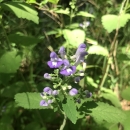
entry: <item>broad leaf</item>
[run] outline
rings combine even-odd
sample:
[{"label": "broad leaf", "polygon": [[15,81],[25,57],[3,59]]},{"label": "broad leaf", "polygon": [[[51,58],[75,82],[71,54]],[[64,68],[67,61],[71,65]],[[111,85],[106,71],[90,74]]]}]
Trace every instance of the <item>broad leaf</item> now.
[{"label": "broad leaf", "polygon": [[77,120],[77,116],[75,115],[77,115],[76,106],[73,99],[72,99],[68,97],[66,98],[68,99],[64,100],[64,102],[62,104],[63,109],[66,115],[72,122],[73,123],[75,124]]},{"label": "broad leaf", "polygon": [[6,3],[1,4],[3,10],[7,10],[11,11],[19,18],[24,18],[28,20],[30,20],[37,24],[39,23],[39,19],[37,15],[39,14],[34,10],[36,9],[31,8],[33,7],[28,4],[19,2],[8,2]]},{"label": "broad leaf", "polygon": [[108,14],[103,16],[102,17],[102,23],[104,27],[109,33],[116,29],[116,28],[120,29],[118,28],[124,27],[126,23],[127,23],[130,18],[130,14],[122,14],[118,16],[119,15]]},{"label": "broad leaf", "polygon": [[126,115],[126,119],[124,120],[122,124],[124,129],[125,130],[130,130],[130,111],[124,111],[124,112]]},{"label": "broad leaf", "polygon": [[121,107],[120,101],[119,100],[115,94],[113,93],[114,94],[108,93],[102,93],[101,96],[106,99],[110,101],[111,101],[111,103],[117,107]]},{"label": "broad leaf", "polygon": [[108,104],[101,102],[97,103],[98,106],[94,108],[91,108],[88,110],[92,112],[87,114],[89,114],[93,117],[96,122],[100,124],[101,123],[103,123],[105,121],[109,123],[116,123],[123,122],[125,120],[126,116],[123,111],[122,111],[119,109],[115,107],[111,106]]},{"label": "broad leaf", "polygon": [[41,106],[40,107],[40,102],[42,99],[40,95],[40,93],[32,93],[26,92],[28,93],[19,93],[15,95],[15,101],[17,104],[17,105],[27,109],[45,109],[49,107]]},{"label": "broad leaf", "polygon": [[72,45],[77,47],[78,45],[84,42],[85,38],[85,32],[83,30],[77,29],[71,30],[73,31],[66,29],[64,29],[63,32],[64,37],[68,43]]},{"label": "broad leaf", "polygon": [[121,96],[125,99],[130,101],[130,87],[128,88],[127,88],[121,92]]},{"label": "broad leaf", "polygon": [[109,56],[107,55],[109,54],[107,48],[104,47],[99,45],[93,45],[89,47],[88,52],[89,54],[93,54],[105,56]]},{"label": "broad leaf", "polygon": [[21,56],[17,54],[17,50],[11,50],[13,51],[4,52],[0,57],[0,73],[16,73],[16,72],[20,65],[21,61]]}]

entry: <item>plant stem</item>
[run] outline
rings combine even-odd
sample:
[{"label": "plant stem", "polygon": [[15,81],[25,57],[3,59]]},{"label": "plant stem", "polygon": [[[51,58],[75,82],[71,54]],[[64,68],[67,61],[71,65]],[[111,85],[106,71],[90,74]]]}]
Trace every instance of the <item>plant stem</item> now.
[{"label": "plant stem", "polygon": [[64,117],[62,125],[61,125],[59,130],[63,130],[66,124],[67,117],[64,112]]}]

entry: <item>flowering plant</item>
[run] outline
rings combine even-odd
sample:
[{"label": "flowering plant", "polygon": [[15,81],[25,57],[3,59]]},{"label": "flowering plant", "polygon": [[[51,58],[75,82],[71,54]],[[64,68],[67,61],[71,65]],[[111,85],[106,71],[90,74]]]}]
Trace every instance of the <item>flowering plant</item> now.
[{"label": "flowering plant", "polygon": [[[79,45],[75,54],[76,55],[74,55],[70,57],[66,56],[65,48],[63,47],[64,46],[60,47],[59,52],[58,51],[59,57],[55,52],[51,52],[50,55],[50,59],[47,63],[49,67],[55,69],[53,74],[51,74],[45,73],[44,76],[45,79],[50,80],[53,82],[53,86],[52,87],[48,87],[48,86],[43,89],[43,92],[40,94],[43,99],[40,102],[40,106],[60,110],[65,117],[65,120],[67,116],[73,123],[76,123],[76,119],[77,121],[78,117],[73,115],[75,114],[73,113],[77,113],[78,109],[82,106],[80,105],[93,95],[92,94],[92,93],[87,90],[84,89],[86,88],[82,88],[76,83],[79,83],[81,79],[85,78],[84,77],[85,65],[82,70],[78,71],[76,69],[79,64],[85,64],[86,66],[85,57],[88,54],[86,50],[86,44],[83,43]],[[72,104],[73,106],[73,110],[71,110],[71,113],[67,113],[68,109],[72,109]],[[63,104],[61,107],[60,104]],[[62,128],[64,124],[65,125],[64,123],[62,126]],[[69,115],[72,114],[71,116]]]}]

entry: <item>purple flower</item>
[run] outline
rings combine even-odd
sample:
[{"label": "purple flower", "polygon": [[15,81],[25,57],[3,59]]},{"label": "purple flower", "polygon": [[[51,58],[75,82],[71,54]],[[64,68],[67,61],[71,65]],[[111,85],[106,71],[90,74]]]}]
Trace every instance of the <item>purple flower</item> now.
[{"label": "purple flower", "polygon": [[83,48],[79,48],[81,49],[78,49],[78,51],[76,55],[76,60],[74,65],[76,66],[80,64],[80,63],[85,61],[84,60],[85,56],[88,54]]},{"label": "purple flower", "polygon": [[48,101],[48,105],[49,104],[53,103],[53,100],[49,99]]},{"label": "purple flower", "polygon": [[45,73],[44,76],[45,79],[49,79],[49,81],[52,77],[49,75],[51,74]]},{"label": "purple flower", "polygon": [[76,66],[70,66],[69,61],[68,60],[64,60],[64,64],[63,62],[64,66],[61,70],[60,73],[61,74],[65,76],[68,76],[74,74],[76,71]]},{"label": "purple flower", "polygon": [[61,46],[58,53],[60,54],[60,55],[62,59],[65,59],[66,51],[65,53],[65,49],[62,45],[62,48]]},{"label": "purple flower", "polygon": [[45,87],[43,91],[48,94],[51,95],[52,93],[52,89],[49,87]]},{"label": "purple flower", "polygon": [[78,56],[80,54],[81,50],[84,51],[86,50],[86,44],[82,43],[78,46],[78,47],[75,55]]},{"label": "purple flower", "polygon": [[58,90],[54,90],[52,93],[52,95],[58,95],[59,94]]},{"label": "purple flower", "polygon": [[41,100],[40,102],[40,106],[48,106],[48,104],[45,100]]},{"label": "purple flower", "polygon": [[77,94],[78,92],[79,91],[75,88],[72,88],[69,92],[70,95],[73,96]]},{"label": "purple flower", "polygon": [[47,63],[50,68],[59,68],[63,63],[62,59],[58,58],[57,54],[55,52],[51,52],[50,57],[50,61],[47,62]]},{"label": "purple flower", "polygon": [[82,79],[78,76],[79,77],[75,77],[74,80],[74,82],[77,83]]}]

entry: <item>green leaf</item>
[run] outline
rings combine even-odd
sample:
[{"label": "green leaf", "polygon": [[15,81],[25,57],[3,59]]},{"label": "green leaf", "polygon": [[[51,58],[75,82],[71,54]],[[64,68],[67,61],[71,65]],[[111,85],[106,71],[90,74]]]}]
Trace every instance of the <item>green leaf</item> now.
[{"label": "green leaf", "polygon": [[57,4],[59,0],[47,0],[50,2],[54,4]]},{"label": "green leaf", "polygon": [[21,61],[21,56],[17,54],[17,50],[11,50],[13,51],[4,52],[0,57],[0,73],[16,73],[18,68],[19,68]]},{"label": "green leaf", "polygon": [[36,43],[39,43],[42,39],[37,38],[32,36],[26,36],[22,34],[10,34],[8,37],[11,42],[14,43],[27,47],[34,47],[34,46],[38,44]]},{"label": "green leaf", "polygon": [[77,118],[76,114],[77,116],[76,106],[73,99],[72,99],[68,97],[66,97],[68,98],[64,100],[62,104],[63,109],[66,115],[72,122],[72,123],[76,124]]},{"label": "green leaf", "polygon": [[92,78],[88,76],[86,77],[87,83],[96,88],[98,87],[98,83],[97,85]]},{"label": "green leaf", "polygon": [[124,97],[122,98],[130,101],[130,87],[127,88],[121,92],[121,96]]},{"label": "green leaf", "polygon": [[95,16],[87,12],[81,11],[80,11],[75,15],[79,16],[90,17],[95,18]]},{"label": "green leaf", "polygon": [[121,107],[120,101],[119,100],[115,94],[113,93],[114,94],[108,93],[102,93],[101,96],[106,99],[110,101],[111,101],[111,103],[117,107]]},{"label": "green leaf", "polygon": [[107,15],[102,16],[102,23],[104,27],[109,33],[116,29],[116,28],[120,29],[118,28],[124,27],[126,23],[127,23],[130,18],[130,14],[122,14],[119,16],[111,14],[107,14]]},{"label": "green leaf", "polygon": [[56,8],[57,9],[52,10],[57,13],[64,14],[68,15],[70,12],[68,8],[64,9],[60,9]]},{"label": "green leaf", "polygon": [[23,107],[27,109],[45,109],[50,107],[48,107],[40,106],[40,101],[42,100],[42,96],[41,98],[40,93],[32,93],[26,92],[28,93],[19,93],[15,95],[15,101],[18,105],[19,106]]},{"label": "green leaf", "polygon": [[130,111],[124,111],[124,112],[126,115],[126,119],[124,120],[122,124],[124,129],[125,130],[130,130]]},{"label": "green leaf", "polygon": [[26,3],[16,2],[9,2],[1,4],[3,10],[7,10],[11,11],[19,18],[24,18],[28,20],[30,20],[37,24],[39,23],[39,17],[37,15],[39,14],[34,10],[36,9],[32,8],[32,6]]},{"label": "green leaf", "polygon": [[88,110],[92,112],[87,114],[89,114],[93,117],[96,122],[100,124],[104,122],[102,121],[105,121],[109,123],[114,123],[123,122],[126,118],[126,114],[125,116],[124,112],[119,109],[115,107],[111,106],[108,104],[102,102],[98,102],[97,105],[98,105],[97,107],[88,109]]},{"label": "green leaf", "polygon": [[107,48],[104,47],[99,45],[93,45],[89,47],[88,52],[89,54],[93,54],[105,56],[109,56],[107,55],[109,54]]},{"label": "green leaf", "polygon": [[84,31],[80,29],[76,29],[72,30],[72,31],[68,29],[64,29],[63,32],[64,37],[68,43],[76,47],[78,47],[78,45],[84,42],[85,38],[85,32]]}]

